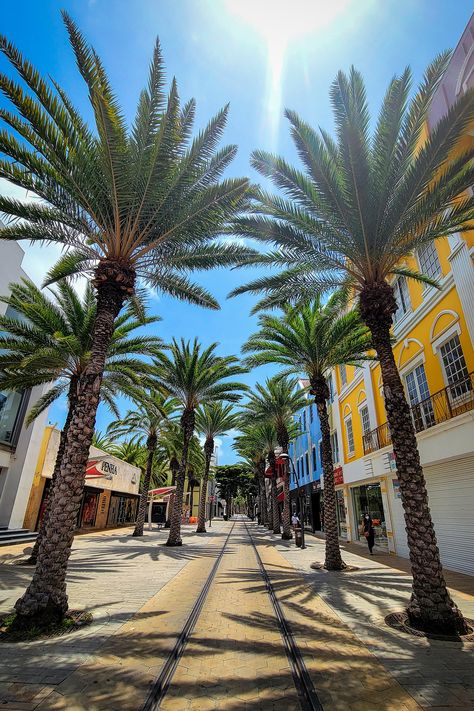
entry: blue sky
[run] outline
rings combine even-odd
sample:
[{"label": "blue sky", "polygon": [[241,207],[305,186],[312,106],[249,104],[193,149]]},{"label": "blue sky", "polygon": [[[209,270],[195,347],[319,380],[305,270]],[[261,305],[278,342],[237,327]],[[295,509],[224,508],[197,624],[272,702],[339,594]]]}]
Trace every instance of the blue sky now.
[{"label": "blue sky", "polygon": [[[333,130],[327,89],[338,70],[354,64],[365,76],[371,111],[377,111],[389,79],[410,63],[416,84],[429,61],[441,50],[455,47],[472,12],[472,3],[465,0],[301,0],[173,0],[26,0],[2,0],[2,30],[43,73],[48,73],[66,87],[86,116],[89,111],[83,85],[74,64],[60,15],[61,7],[69,12],[102,57],[127,117],[132,118],[140,89],[146,81],[148,64],[156,35],[160,37],[169,77],[176,75],[182,101],[194,96],[197,101],[197,128],[201,127],[221,106],[230,101],[230,117],[224,141],[239,144],[239,154],[228,172],[232,175],[252,175],[248,156],[255,147],[276,151],[297,162],[282,113],[284,106],[295,110],[309,122]],[[197,336],[206,344],[217,339],[221,353],[236,353],[255,326],[255,319],[248,316],[254,297],[226,300],[226,294],[246,276],[242,271],[215,271],[200,278],[222,304],[220,312],[209,312],[165,298],[153,298],[149,307],[163,318],[156,328],[163,339]],[[53,248],[23,245],[27,253],[23,266],[39,282],[57,255]],[[60,402],[51,408],[49,420],[62,424],[66,406]],[[228,437],[222,442],[220,461],[225,464],[234,458]],[[110,417],[105,410],[99,410],[97,426],[104,430]],[[249,384],[266,377],[263,368],[246,376]]]}]

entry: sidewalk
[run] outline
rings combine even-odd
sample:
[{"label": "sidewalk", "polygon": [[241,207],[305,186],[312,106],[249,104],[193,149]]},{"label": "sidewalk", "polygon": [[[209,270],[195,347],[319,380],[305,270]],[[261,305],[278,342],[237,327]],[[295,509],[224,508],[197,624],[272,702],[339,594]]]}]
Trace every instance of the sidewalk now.
[{"label": "sidewalk", "polygon": [[[291,565],[305,575],[309,595],[319,595],[355,633],[358,637],[386,668],[424,709],[431,709],[457,711],[474,709],[474,642],[446,642],[407,635],[388,628],[383,621],[388,613],[402,610],[409,600],[411,584],[408,561],[400,557],[378,553],[373,557],[356,544],[342,544],[343,557],[346,563],[360,568],[356,571],[343,573],[311,570],[311,562],[324,562],[324,540],[307,534],[305,550],[297,549],[293,542],[285,542],[266,532],[265,537],[268,546],[275,547]],[[462,574],[447,572],[446,576],[454,600],[467,617],[474,619],[474,579]],[[375,709],[378,695],[374,696]]]},{"label": "sidewalk", "polygon": [[[182,526],[187,541],[183,548],[168,548],[164,545],[169,531],[146,531],[142,539],[131,537],[132,529],[85,534],[75,538],[68,571],[68,592],[70,609],[87,609],[93,613],[93,624],[77,632],[57,638],[19,644],[0,643],[0,708],[32,711],[80,666],[97,658],[97,652],[130,619],[186,566],[194,560],[202,567],[203,561],[213,558],[212,543],[222,538],[222,522],[214,521],[209,535],[200,537],[194,534],[194,526]],[[15,561],[25,558],[23,551],[32,549],[22,545],[2,548],[0,554],[0,612],[10,611],[28,583],[34,568],[15,565]],[[120,664],[115,663],[115,668],[120,671]]]}]

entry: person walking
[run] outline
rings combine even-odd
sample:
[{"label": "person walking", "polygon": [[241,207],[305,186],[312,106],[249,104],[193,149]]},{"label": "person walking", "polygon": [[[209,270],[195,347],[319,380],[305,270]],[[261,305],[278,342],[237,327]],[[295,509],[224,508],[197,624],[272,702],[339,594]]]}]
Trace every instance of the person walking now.
[{"label": "person walking", "polygon": [[369,514],[365,513],[363,520],[363,534],[366,538],[370,554],[373,555],[373,550],[375,542],[375,532],[372,520]]},{"label": "person walking", "polygon": [[296,513],[295,511],[292,516],[291,522],[292,524],[293,529],[295,530],[300,527],[300,522],[299,518]]}]

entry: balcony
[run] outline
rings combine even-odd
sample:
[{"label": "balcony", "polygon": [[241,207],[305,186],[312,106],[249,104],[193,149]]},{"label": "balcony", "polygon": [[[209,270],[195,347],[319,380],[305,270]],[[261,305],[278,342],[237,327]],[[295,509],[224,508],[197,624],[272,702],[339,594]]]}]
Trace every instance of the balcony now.
[{"label": "balcony", "polygon": [[[417,433],[428,429],[459,415],[474,409],[474,373],[470,373],[467,377],[452,384],[411,407],[412,420]],[[365,455],[383,448],[391,444],[391,436],[387,422],[363,435],[363,446]]]}]

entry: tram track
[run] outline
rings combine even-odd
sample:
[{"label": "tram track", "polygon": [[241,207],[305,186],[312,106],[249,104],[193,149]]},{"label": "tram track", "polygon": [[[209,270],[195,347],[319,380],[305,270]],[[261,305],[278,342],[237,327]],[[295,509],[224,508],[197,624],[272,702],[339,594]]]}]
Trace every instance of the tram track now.
[{"label": "tram track", "polygon": [[235,521],[231,529],[228,534],[220,551],[187,619],[175,644],[153,685],[147,698],[139,711],[157,711],[169,688],[174,674],[179,662],[183,655],[188,642],[203,607],[209,591],[218,569],[228,543],[235,527]]},{"label": "tram track", "polygon": [[255,553],[262,577],[265,583],[266,589],[271,601],[278,623],[295,685],[300,701],[302,711],[323,711],[323,707],[320,702],[317,693],[305,664],[304,659],[294,637],[283,610],[281,606],[270,578],[258,550],[252,535],[245,521],[244,522],[245,527]]},{"label": "tram track", "polygon": [[291,673],[293,681],[302,711],[324,711],[322,707],[301,653],[277,596],[272,582],[263,562],[251,532],[245,520],[234,521],[214,562],[207,578],[196,600],[176,641],[150,691],[139,711],[157,711],[166,696],[178,666],[185,653],[189,641],[201,613],[237,522],[243,524],[254,553],[258,569],[263,581],[275,615]]}]

